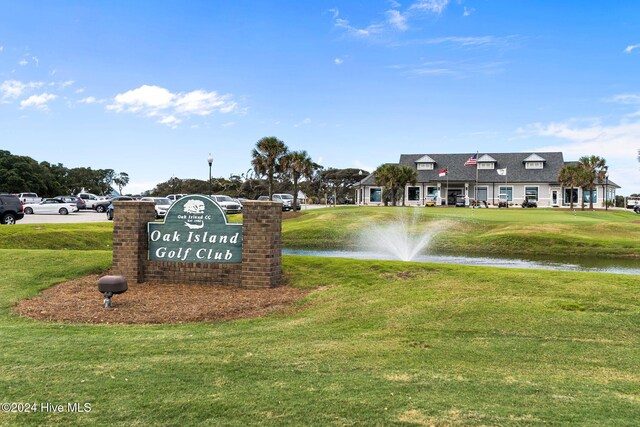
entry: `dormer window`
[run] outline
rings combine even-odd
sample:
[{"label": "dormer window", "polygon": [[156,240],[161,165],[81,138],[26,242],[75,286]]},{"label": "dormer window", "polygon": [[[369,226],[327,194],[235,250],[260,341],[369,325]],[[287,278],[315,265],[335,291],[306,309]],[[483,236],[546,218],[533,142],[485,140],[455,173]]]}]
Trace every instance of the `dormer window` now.
[{"label": "dormer window", "polygon": [[544,167],[544,162],[525,162],[525,168],[528,169],[543,169]]},{"label": "dormer window", "polygon": [[525,159],[523,161],[525,164],[525,169],[542,169],[544,168],[544,164],[546,161],[545,159],[534,153],[529,156]]},{"label": "dormer window", "polygon": [[415,161],[417,170],[433,170],[436,162],[430,157],[431,156],[425,155]]},{"label": "dormer window", "polygon": [[495,159],[487,154],[483,154],[477,161],[477,168],[480,169],[491,170],[495,169],[496,159]]}]

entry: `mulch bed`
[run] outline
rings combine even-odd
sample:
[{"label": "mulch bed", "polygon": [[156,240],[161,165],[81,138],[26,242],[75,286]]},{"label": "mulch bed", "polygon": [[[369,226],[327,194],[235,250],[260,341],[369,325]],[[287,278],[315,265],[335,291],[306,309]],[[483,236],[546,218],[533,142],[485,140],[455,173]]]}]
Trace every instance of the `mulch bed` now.
[{"label": "mulch bed", "polygon": [[223,286],[182,284],[130,284],[127,292],[112,297],[113,309],[102,308],[103,296],[97,289],[98,275],[90,275],[82,278],[59,284],[42,292],[39,296],[21,301],[13,309],[21,315],[39,320],[83,323],[124,324],[148,324],[221,321],[262,316],[284,308],[305,296],[310,291],[286,287],[262,289],[242,289]]}]

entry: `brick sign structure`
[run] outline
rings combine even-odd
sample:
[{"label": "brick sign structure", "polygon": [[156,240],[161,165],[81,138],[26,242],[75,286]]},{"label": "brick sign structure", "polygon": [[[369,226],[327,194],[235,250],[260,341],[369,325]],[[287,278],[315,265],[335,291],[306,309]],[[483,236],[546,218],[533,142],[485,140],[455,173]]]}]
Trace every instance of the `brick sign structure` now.
[{"label": "brick sign structure", "polygon": [[164,222],[155,222],[155,211],[153,202],[134,201],[114,202],[114,225],[113,274],[125,276],[130,283],[191,283],[223,285],[250,288],[279,286],[281,279],[281,203],[250,201],[244,203],[243,224],[227,223],[226,217],[218,205],[206,196],[188,196],[177,201],[168,211]]}]

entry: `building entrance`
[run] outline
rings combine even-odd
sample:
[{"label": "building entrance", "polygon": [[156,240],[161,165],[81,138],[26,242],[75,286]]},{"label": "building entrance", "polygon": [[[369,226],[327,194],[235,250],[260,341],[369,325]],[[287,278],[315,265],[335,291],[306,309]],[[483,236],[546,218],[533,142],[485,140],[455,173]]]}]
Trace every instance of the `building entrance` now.
[{"label": "building entrance", "polygon": [[463,190],[461,189],[450,189],[448,190],[447,201],[447,205],[454,206],[455,206],[456,202],[456,199],[458,195],[463,195]]}]

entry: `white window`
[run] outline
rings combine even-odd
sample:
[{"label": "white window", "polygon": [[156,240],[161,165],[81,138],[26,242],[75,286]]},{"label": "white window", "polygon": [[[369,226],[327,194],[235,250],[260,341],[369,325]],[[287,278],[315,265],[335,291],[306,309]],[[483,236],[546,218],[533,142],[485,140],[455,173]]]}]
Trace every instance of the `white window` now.
[{"label": "white window", "polygon": [[526,169],[543,169],[544,165],[544,163],[542,162],[526,162],[525,165]]},{"label": "white window", "polygon": [[491,169],[491,170],[495,168],[495,163],[491,162],[478,162],[477,165],[478,165],[478,169]]},{"label": "white window", "polygon": [[417,170],[433,170],[434,168],[434,164],[432,163],[417,163]]}]

